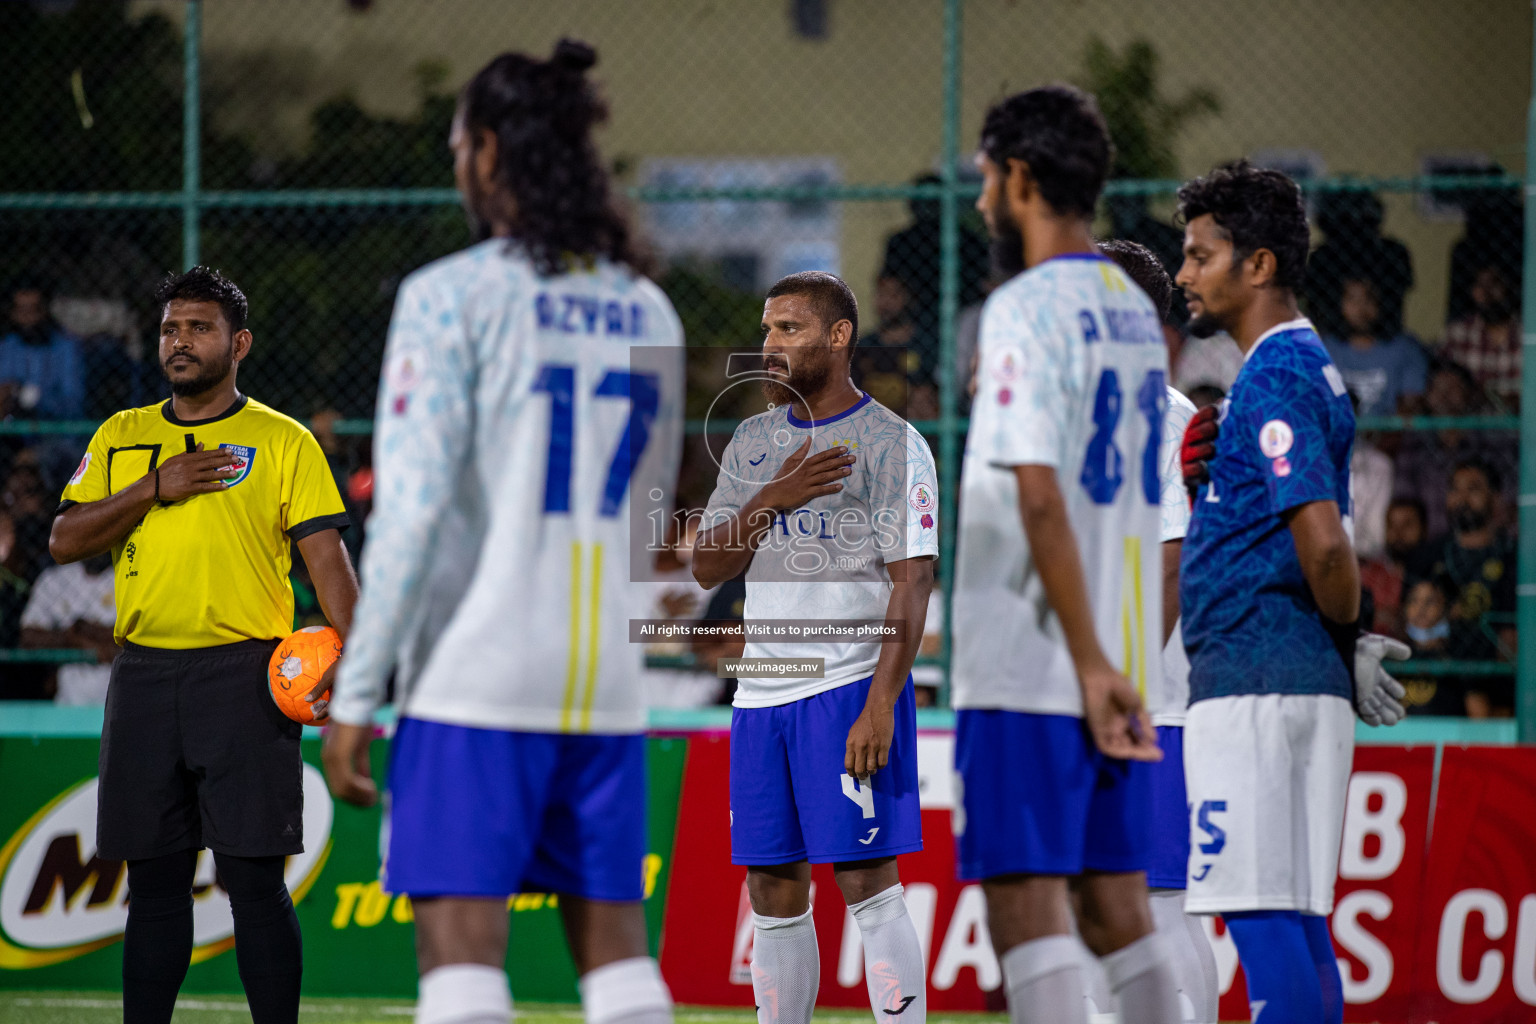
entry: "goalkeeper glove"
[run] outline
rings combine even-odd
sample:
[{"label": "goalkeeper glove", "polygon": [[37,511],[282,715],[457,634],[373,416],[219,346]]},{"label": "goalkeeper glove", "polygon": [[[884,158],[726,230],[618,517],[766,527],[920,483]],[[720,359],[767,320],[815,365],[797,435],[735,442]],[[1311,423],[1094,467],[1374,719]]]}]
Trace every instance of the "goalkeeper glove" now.
[{"label": "goalkeeper glove", "polygon": [[1324,616],[1322,621],[1353,680],[1353,702],[1358,717],[1369,726],[1394,725],[1406,716],[1401,700],[1405,694],[1405,688],[1381,666],[1384,659],[1404,660],[1411,656],[1411,649],[1400,641],[1380,635],[1364,632],[1359,625],[1359,619],[1349,624],[1336,623]]},{"label": "goalkeeper glove", "polygon": [[1217,406],[1208,406],[1199,410],[1190,420],[1183,435],[1180,454],[1182,476],[1192,507],[1200,486],[1209,482],[1208,461],[1214,456],[1216,439],[1219,431]]}]

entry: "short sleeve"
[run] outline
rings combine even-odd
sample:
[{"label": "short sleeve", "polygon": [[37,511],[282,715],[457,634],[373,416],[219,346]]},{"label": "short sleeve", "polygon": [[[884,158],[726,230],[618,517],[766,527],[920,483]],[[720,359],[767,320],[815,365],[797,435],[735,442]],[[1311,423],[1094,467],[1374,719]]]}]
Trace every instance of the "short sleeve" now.
[{"label": "short sleeve", "polygon": [[1069,346],[1054,325],[1048,303],[1025,303],[1013,292],[999,292],[986,302],[981,319],[976,395],[973,401],[972,452],[997,467],[1033,464],[1060,467],[1064,457]]},{"label": "short sleeve", "polygon": [[937,523],[939,512],[937,477],[933,457],[925,440],[911,424],[899,423],[904,436],[894,439],[883,454],[871,492],[871,514],[878,519],[874,535],[877,548],[886,563],[917,557],[937,557],[939,552]]},{"label": "short sleeve", "polygon": [[743,435],[744,423],[733,435],[721,454],[716,484],[707,504],[704,515],[703,528],[708,529],[715,525],[727,512],[739,512],[755,491],[743,480],[739,471],[739,450]]},{"label": "short sleeve", "polygon": [[1192,403],[1176,390],[1169,388],[1167,392],[1168,403],[1163,422],[1163,433],[1160,445],[1160,477],[1161,541],[1165,543],[1182,539],[1187,535],[1191,514],[1190,504],[1183,480],[1180,456],[1183,436],[1189,422],[1196,410]]},{"label": "short sleeve", "polygon": [[[1247,382],[1248,393],[1243,417],[1230,425],[1241,434],[1237,441],[1249,449],[1266,485],[1272,515],[1315,501],[1338,501],[1338,468],[1334,464],[1328,444],[1329,415],[1324,394],[1328,385],[1322,374],[1328,364],[1313,371],[1275,366],[1255,367],[1256,372]],[[1317,380],[1309,379],[1315,371]]]},{"label": "short sleeve", "polygon": [[343,530],[351,524],[333,475],[318,442],[309,431],[304,430],[295,443],[288,445],[287,463],[284,467],[284,494],[282,527],[289,537],[296,541],[326,529]]},{"label": "short sleeve", "polygon": [[109,432],[112,424],[110,420],[97,429],[79,463],[63,490],[61,509],[73,504],[98,501],[109,496],[107,472],[110,447]]}]

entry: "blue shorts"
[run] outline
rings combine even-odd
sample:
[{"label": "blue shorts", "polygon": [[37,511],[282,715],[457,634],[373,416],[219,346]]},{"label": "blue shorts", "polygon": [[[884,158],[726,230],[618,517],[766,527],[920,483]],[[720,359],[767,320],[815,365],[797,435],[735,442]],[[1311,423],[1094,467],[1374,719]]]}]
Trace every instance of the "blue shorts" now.
[{"label": "blue shorts", "polygon": [[1151,765],[1152,783],[1152,820],[1153,846],[1147,873],[1150,888],[1185,889],[1190,851],[1189,813],[1184,774],[1183,742],[1184,730],[1183,726],[1158,726],[1157,731],[1159,745],[1165,755],[1162,761]]},{"label": "blue shorts", "polygon": [[956,822],[959,876],[963,879],[984,879],[1015,874],[1074,876],[1085,871],[1124,873],[1146,870],[1152,838],[1150,764],[1110,759],[1096,750],[1079,717],[993,710],[958,710],[956,717],[956,765],[963,786],[961,819]]},{"label": "blue shorts", "polygon": [[644,898],[643,871],[647,834],[645,741],[642,735],[565,735],[476,728],[403,717],[392,742],[386,822],[388,837],[383,883],[386,891],[422,896],[500,896],[529,891],[552,892],[605,901],[630,902]]},{"label": "blue shorts", "polygon": [[743,865],[772,865],[808,860],[815,863],[862,861],[921,850],[914,690],[910,676],[894,707],[895,728],[887,766],[862,783],[844,773],[848,732],[863,710],[872,680],[866,679],[780,706],[733,709],[730,754],[730,784],[732,863]]}]

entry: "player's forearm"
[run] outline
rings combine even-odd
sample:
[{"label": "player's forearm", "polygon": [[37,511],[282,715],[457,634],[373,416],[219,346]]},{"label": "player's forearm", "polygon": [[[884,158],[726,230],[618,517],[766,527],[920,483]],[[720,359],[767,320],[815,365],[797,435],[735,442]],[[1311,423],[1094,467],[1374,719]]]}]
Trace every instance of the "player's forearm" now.
[{"label": "player's forearm", "polygon": [[1180,615],[1179,592],[1179,569],[1182,550],[1182,540],[1173,540],[1162,543],[1162,606],[1163,632],[1162,641],[1165,646],[1168,642]]},{"label": "player's forearm", "polygon": [[335,530],[323,530],[299,540],[298,546],[315,586],[316,595],[327,620],[345,642],[349,634],[359,590],[357,578],[339,533]]},{"label": "player's forearm", "polygon": [[56,563],[67,564],[107,552],[134,529],[155,502],[155,476],[151,472],[122,491],[101,500],[73,505],[54,518],[49,539],[49,550]]},{"label": "player's forearm", "polygon": [[933,583],[932,559],[909,559],[904,562],[906,580],[894,581],[883,624],[896,630],[898,639],[883,641],[868,700],[872,704],[878,700],[888,707],[893,705],[899,696],[920,650],[926,622],[926,614]]},{"label": "player's forearm", "polygon": [[772,525],[774,513],[754,498],[738,511],[727,512],[707,530],[700,533],[694,545],[691,569],[696,581],[707,590],[742,574],[750,565],[761,539]]},{"label": "player's forearm", "polygon": [[72,630],[66,629],[51,629],[36,627],[23,627],[20,632],[19,642],[21,647],[27,649],[63,649],[77,646],[77,642]]},{"label": "player's forearm", "polygon": [[1320,501],[1304,505],[1289,512],[1288,521],[1302,571],[1320,612],[1335,623],[1353,623],[1359,616],[1360,588],[1359,570],[1354,550],[1344,529],[1337,504],[1331,501]]},{"label": "player's forearm", "polygon": [[1021,517],[1029,549],[1050,605],[1061,623],[1071,656],[1080,676],[1085,668],[1096,668],[1108,663],[1096,633],[1079,551],[1053,469],[1041,466],[1015,467],[1020,496]]}]

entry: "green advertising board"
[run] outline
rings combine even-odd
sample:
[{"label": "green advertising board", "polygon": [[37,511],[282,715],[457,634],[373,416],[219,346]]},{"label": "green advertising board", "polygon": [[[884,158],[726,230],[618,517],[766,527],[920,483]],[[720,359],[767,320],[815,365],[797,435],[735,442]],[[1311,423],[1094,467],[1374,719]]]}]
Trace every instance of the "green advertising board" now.
[{"label": "green advertising board", "polygon": [[[0,736],[0,988],[55,989],[119,989],[122,939],[128,897],[124,864],[95,856],[95,781],[99,743],[95,738]],[[307,995],[415,997],[416,979],[410,902],[405,896],[384,892],[378,883],[381,810],[362,810],[330,800],[319,772],[319,740],[304,741],[306,854],[288,859],[286,877],[296,904],[305,944],[304,990]],[[508,901],[513,924],[507,966],[517,997],[537,1001],[576,1001],[576,972],[566,950],[555,897],[527,892]],[[687,739],[651,737],[647,745],[649,780],[646,917],[653,954],[657,950],[668,887]],[[240,992],[228,904],[214,877],[212,857],[205,851],[199,861],[194,896],[194,961],[183,988],[184,992]],[[372,764],[387,765],[385,741],[375,742]]]}]

